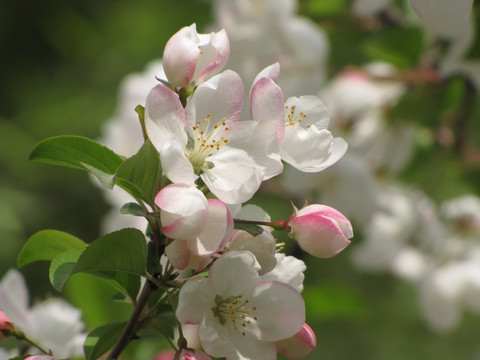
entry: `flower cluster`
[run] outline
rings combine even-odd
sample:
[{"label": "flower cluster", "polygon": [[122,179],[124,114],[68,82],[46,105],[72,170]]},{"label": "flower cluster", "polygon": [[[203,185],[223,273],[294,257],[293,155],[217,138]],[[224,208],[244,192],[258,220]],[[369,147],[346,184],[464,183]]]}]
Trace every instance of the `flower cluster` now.
[{"label": "flower cluster", "polygon": [[[278,82],[280,67],[278,63],[268,66],[255,77],[249,92],[249,121],[242,118],[244,103],[244,85],[239,75],[231,70],[221,71],[229,54],[229,42],[225,31],[203,35],[193,25],[182,29],[170,39],[165,48],[163,63],[166,79],[152,89],[146,98],[144,123],[145,135],[158,152],[166,182],[154,199],[161,225],[161,233],[166,242],[165,255],[182,280],[176,317],[182,325],[196,325],[202,349],[207,355],[232,359],[275,359],[277,351],[289,357],[303,356],[315,348],[314,334],[305,322],[305,306],[301,295],[304,264],[294,258],[278,254],[272,228],[284,230],[307,252],[315,256],[327,258],[336,255],[348,245],[353,234],[350,221],[335,209],[321,205],[310,205],[298,210],[287,220],[272,222],[264,210],[252,205],[240,206],[254,196],[262,182],[280,174],[283,169],[282,160],[304,172],[318,172],[333,164],[344,155],[348,145],[343,139],[333,136],[327,128],[329,120],[323,103],[315,96],[292,97],[285,100]],[[180,347],[181,358],[203,358],[202,355],[183,354],[185,347]],[[208,270],[207,277],[192,277],[187,274],[198,274]],[[255,226],[255,231],[244,229],[239,224]]]},{"label": "flower cluster", "polygon": [[[285,97],[279,84],[280,66],[278,62],[268,65],[253,78],[246,96],[244,82],[236,72],[223,69],[229,57],[230,45],[226,30],[199,35],[194,24],[177,31],[166,44],[162,61],[153,63],[148,72],[156,72],[154,82],[141,76],[132,76],[125,81],[122,94],[128,106],[145,95],[145,103],[136,107],[139,123],[136,132],[130,125],[133,119],[122,106],[106,129],[109,135],[102,141],[121,155],[88,139],[76,137],[62,137],[47,139],[34,150],[32,158],[40,151],[42,160],[48,158],[57,164],[72,161],[74,166],[90,172],[107,189],[120,188],[128,192],[128,199],[115,190],[109,197],[117,206],[120,201],[133,201],[122,205],[121,212],[136,216],[140,221],[122,223],[136,228],[124,228],[101,237],[88,245],[71,235],[49,230],[32,235],[19,256],[19,264],[40,260],[51,260],[50,277],[52,285],[59,291],[70,275],[77,272],[93,273],[110,280],[135,309],[108,357],[115,359],[143,328],[162,315],[162,306],[169,302],[175,310],[178,339],[173,359],[207,359],[211,356],[229,359],[277,359],[277,352],[289,358],[304,357],[316,347],[315,334],[306,323],[304,302],[302,295],[305,264],[294,257],[283,254],[283,244],[276,242],[274,231],[282,231],[307,253],[320,258],[331,258],[347,247],[353,235],[352,226],[346,217],[332,207],[316,204],[293,209],[291,216],[275,221],[259,206],[244,203],[252,199],[264,181],[281,174],[286,163],[302,172],[318,173],[337,162],[347,151],[347,142],[328,131],[329,119],[325,106],[317,96]],[[87,352],[103,351],[104,329],[96,329],[89,337]],[[60,345],[47,345],[57,357],[65,354]],[[140,277],[147,278],[140,293]],[[47,357],[53,353],[38,347]],[[47,253],[36,254],[41,246]],[[74,154],[60,161],[71,150]],[[172,352],[161,355],[171,359]]]}]

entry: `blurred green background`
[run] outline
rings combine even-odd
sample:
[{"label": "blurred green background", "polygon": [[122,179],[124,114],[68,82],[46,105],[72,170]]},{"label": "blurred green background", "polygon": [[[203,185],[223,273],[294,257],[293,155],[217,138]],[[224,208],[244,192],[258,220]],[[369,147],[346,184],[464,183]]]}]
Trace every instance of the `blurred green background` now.
[{"label": "blurred green background", "polygon": [[[89,242],[99,236],[99,225],[105,212],[109,209],[100,191],[85,173],[28,161],[30,151],[38,141],[51,136],[68,134],[99,138],[104,123],[114,112],[118,96],[118,87],[125,74],[141,72],[149,61],[160,58],[166,41],[181,27],[196,22],[199,30],[213,22],[211,4],[205,0],[96,0],[7,0],[0,2],[0,82],[0,278],[10,267],[15,267],[17,254],[30,235],[42,229],[56,229],[68,232]],[[467,313],[461,327],[447,335],[437,335],[427,328],[421,317],[416,290],[392,276],[365,274],[351,266],[349,249],[330,261],[303,257],[307,264],[305,299],[307,304],[307,320],[317,334],[318,348],[308,359],[367,359],[371,360],[430,359],[480,359],[480,320]],[[397,66],[408,66],[421,50],[421,40],[418,30],[409,30],[410,47],[400,51],[393,45],[399,34],[389,28],[380,34],[362,32],[348,13],[348,1],[306,0],[300,2],[300,13],[311,16],[325,27],[331,41],[332,53],[329,70],[332,75],[347,64],[359,64],[383,56],[397,61]],[[56,293],[48,282],[48,265],[35,263],[22,268],[33,297],[64,296],[75,306],[82,308],[88,329],[112,321],[125,319],[129,309],[121,304],[112,304],[108,299],[116,291],[105,287],[104,283],[89,276],[77,275],[70,280],[63,294]],[[426,168],[424,162],[433,158],[421,153],[404,178],[426,184],[433,178],[438,180],[430,191],[438,200],[465,191],[477,191],[478,170],[465,175],[459,162],[452,154],[437,154]],[[257,201],[275,218],[286,218],[290,211],[288,202],[281,203],[264,196]],[[130,351],[131,358],[148,359],[165,344],[154,339],[146,349]],[[448,164],[439,171],[436,164],[445,164],[445,158]],[[430,100],[434,106],[435,99],[433,95]]]}]

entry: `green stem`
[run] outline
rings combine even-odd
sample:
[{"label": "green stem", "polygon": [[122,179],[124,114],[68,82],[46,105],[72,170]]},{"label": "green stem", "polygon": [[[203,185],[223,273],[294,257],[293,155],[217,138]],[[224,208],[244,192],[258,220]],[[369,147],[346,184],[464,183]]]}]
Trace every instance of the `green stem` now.
[{"label": "green stem", "polygon": [[284,221],[280,220],[279,220],[272,222],[258,221],[252,220],[248,220],[234,219],[235,224],[236,223],[243,224],[253,224],[258,225],[269,226],[275,229],[276,230],[285,230],[288,225],[288,223]]}]

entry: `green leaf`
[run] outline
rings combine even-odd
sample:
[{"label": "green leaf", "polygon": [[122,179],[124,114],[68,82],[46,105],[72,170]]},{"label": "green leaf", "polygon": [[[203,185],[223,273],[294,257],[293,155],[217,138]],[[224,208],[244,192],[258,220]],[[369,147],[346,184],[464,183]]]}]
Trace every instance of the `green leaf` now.
[{"label": "green leaf", "polygon": [[239,223],[235,222],[234,224],[234,228],[239,230],[243,230],[247,232],[253,236],[257,236],[263,233],[263,227],[262,229],[259,225],[253,224],[243,223]]},{"label": "green leaf", "polygon": [[143,199],[148,205],[154,206],[154,199],[158,191],[158,187],[161,176],[161,168],[159,155],[157,151],[153,146],[149,140],[147,140],[137,154],[127,160],[118,168],[116,180],[116,184],[128,192],[137,199]]},{"label": "green leaf", "polygon": [[79,136],[59,136],[46,139],[37,144],[30,155],[30,159],[47,163],[84,170],[89,172],[96,176],[102,185],[111,189],[115,183],[115,174],[118,168],[123,161],[121,157],[109,149],[87,138]]},{"label": "green leaf", "polygon": [[120,337],[122,333],[125,326],[126,322],[122,322],[118,323],[113,323],[104,325],[97,328],[90,332],[86,339],[84,343],[84,351],[86,360],[94,360],[100,357],[112,348]]},{"label": "green leaf", "polygon": [[120,212],[122,214],[144,217],[145,213],[143,209],[139,204],[135,203],[126,203],[121,207]]},{"label": "green leaf", "polygon": [[83,251],[87,246],[83,241],[74,236],[67,233],[55,230],[43,230],[31,236],[20,252],[17,261],[17,265],[19,268],[29,263],[44,260],[51,260],[62,253],[71,250],[76,250]]},{"label": "green leaf", "polygon": [[98,276],[107,278],[106,281],[117,290],[124,294],[128,299],[130,304],[134,304],[140,288],[140,277],[135,274],[123,272],[105,271],[103,272],[96,272],[95,274]]},{"label": "green leaf", "polygon": [[108,234],[97,239],[88,246],[78,260],[77,264],[71,274],[79,272],[94,273],[109,271],[133,273],[139,275],[144,276],[146,267],[146,239],[142,232],[136,229],[129,228],[124,229]]},{"label": "green leaf", "polygon": [[49,274],[50,281],[53,287],[58,291],[62,291],[64,285],[66,281],[69,277],[78,260],[78,259],[83,252],[83,250],[70,250],[60,254],[53,259],[50,265]]}]

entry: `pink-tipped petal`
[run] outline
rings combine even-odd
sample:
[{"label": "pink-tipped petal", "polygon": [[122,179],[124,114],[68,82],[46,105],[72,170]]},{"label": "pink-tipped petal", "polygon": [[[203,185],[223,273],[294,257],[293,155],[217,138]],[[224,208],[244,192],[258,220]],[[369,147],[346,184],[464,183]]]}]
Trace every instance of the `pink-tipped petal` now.
[{"label": "pink-tipped petal", "polygon": [[199,38],[196,29],[196,25],[192,24],[191,26],[182,28],[170,38],[165,47],[163,58],[163,64],[165,73],[170,84],[174,87],[185,87],[189,85],[193,78],[201,51],[198,46]]},{"label": "pink-tipped petal", "polygon": [[233,231],[233,221],[230,212],[224,203],[217,199],[208,199],[208,214],[202,231],[194,241],[188,241],[187,245],[190,251],[196,255],[201,256],[208,256],[222,249]]},{"label": "pink-tipped petal", "polygon": [[163,84],[159,84],[152,89],[146,98],[145,113],[145,125],[148,136],[157,151],[161,152],[164,145],[173,138],[184,146],[187,142],[187,138],[185,130],[186,120],[185,112],[177,94]]},{"label": "pink-tipped petal", "polygon": [[205,220],[208,215],[208,204],[206,199],[202,192],[193,186],[182,184],[172,184],[160,190],[155,199],[155,203],[161,210],[162,230],[166,236],[175,239],[180,239],[184,240],[193,239],[201,232],[205,224]]},{"label": "pink-tipped petal", "polygon": [[346,217],[335,209],[322,205],[310,205],[299,211],[289,223],[291,231],[291,235],[298,243],[303,250],[314,256],[322,258],[329,258],[335,256],[351,243],[349,239],[353,236],[352,226]]},{"label": "pink-tipped petal", "polygon": [[290,359],[297,359],[302,358],[306,356],[312,352],[316,347],[316,338],[315,334],[311,328],[305,323],[300,331],[293,336],[276,342],[277,348],[278,353]]},{"label": "pink-tipped petal", "polygon": [[281,141],[285,134],[285,116],[284,99],[282,91],[278,85],[272,80],[268,78],[260,78],[251,89],[250,99],[251,115],[253,120],[258,121],[271,122],[275,124],[277,131],[278,140]]}]

